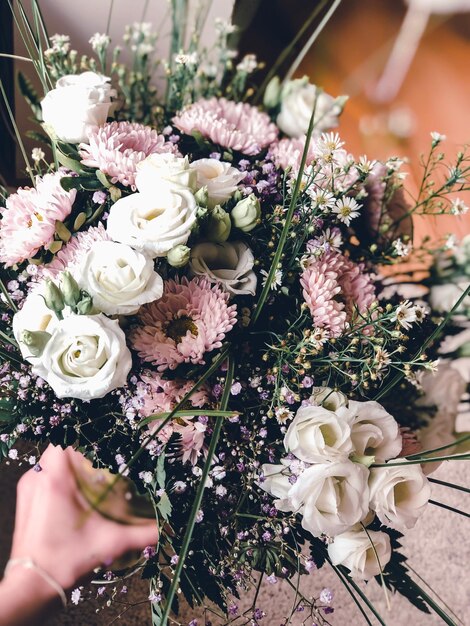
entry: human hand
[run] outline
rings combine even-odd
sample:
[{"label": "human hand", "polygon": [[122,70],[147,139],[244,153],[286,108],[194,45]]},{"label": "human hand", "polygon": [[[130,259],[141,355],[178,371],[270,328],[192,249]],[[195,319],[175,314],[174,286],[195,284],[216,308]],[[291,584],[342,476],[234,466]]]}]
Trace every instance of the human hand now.
[{"label": "human hand", "polygon": [[[41,472],[31,470],[25,473],[18,483],[16,516],[11,559],[31,558],[34,562],[51,576],[65,589],[70,589],[81,579],[103,564],[108,564],[130,550],[137,550],[156,543],[158,539],[156,523],[152,521],[138,526],[128,526],[111,521],[102,516],[87,505],[78,491],[70,460],[78,453],[69,448],[65,450],[50,445],[41,458]],[[14,567],[12,573],[20,567]]]}]

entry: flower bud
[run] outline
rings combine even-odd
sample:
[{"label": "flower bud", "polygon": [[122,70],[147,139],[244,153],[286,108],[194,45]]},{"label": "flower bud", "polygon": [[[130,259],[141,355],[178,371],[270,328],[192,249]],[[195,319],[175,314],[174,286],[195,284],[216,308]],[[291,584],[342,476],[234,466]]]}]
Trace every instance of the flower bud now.
[{"label": "flower bud", "polygon": [[79,286],[75,280],[72,276],[69,271],[64,271],[61,276],[61,292],[62,292],[65,304],[71,307],[75,307],[81,299],[81,291]]},{"label": "flower bud", "polygon": [[194,196],[199,207],[206,207],[208,202],[208,190],[207,186],[202,186],[194,195]]},{"label": "flower bud", "polygon": [[280,101],[281,89],[280,80],[278,76],[274,76],[269,82],[266,87],[263,99],[263,103],[265,107],[269,109],[274,108],[278,105]]},{"label": "flower bud", "polygon": [[247,233],[254,229],[261,215],[261,209],[259,200],[254,194],[250,194],[249,196],[238,202],[236,206],[232,209],[231,216],[232,221],[235,227]]},{"label": "flower bud", "polygon": [[62,292],[52,280],[48,279],[45,282],[44,296],[44,300],[47,307],[52,310],[56,313],[60,313],[64,308],[65,304]]},{"label": "flower bud", "polygon": [[231,230],[231,222],[229,214],[218,204],[209,215],[206,226],[206,234],[207,238],[210,242],[219,243],[225,242],[228,238]]},{"label": "flower bud", "polygon": [[31,354],[35,357],[39,357],[42,353],[47,343],[51,336],[50,333],[43,331],[34,331],[24,330],[21,335],[20,341],[25,344],[28,348]]},{"label": "flower bud", "polygon": [[76,306],[78,314],[84,315],[88,315],[92,313],[93,309],[93,300],[91,296],[85,292],[82,292],[82,299],[78,302]]},{"label": "flower bud", "polygon": [[190,256],[190,248],[184,245],[180,244],[170,250],[167,255],[167,260],[170,265],[176,268],[180,268],[184,266],[189,262]]}]

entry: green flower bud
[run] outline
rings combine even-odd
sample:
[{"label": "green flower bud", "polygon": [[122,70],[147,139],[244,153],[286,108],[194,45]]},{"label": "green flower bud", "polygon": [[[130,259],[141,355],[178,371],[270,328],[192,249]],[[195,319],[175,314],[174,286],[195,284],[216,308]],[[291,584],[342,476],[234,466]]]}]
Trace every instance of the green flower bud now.
[{"label": "green flower bud", "polygon": [[44,299],[46,306],[57,314],[61,313],[65,306],[63,295],[61,291],[53,281],[48,278],[45,282]]},{"label": "green flower bud", "polygon": [[202,207],[206,207],[208,202],[208,193],[207,186],[204,186],[198,190],[194,195],[195,198],[198,205],[198,206]]},{"label": "green flower bud", "polygon": [[167,255],[167,260],[170,265],[176,268],[180,268],[184,266],[189,262],[190,256],[190,248],[184,245],[180,244],[170,250]]},{"label": "green flower bud", "polygon": [[21,335],[20,341],[28,347],[31,354],[36,357],[41,356],[44,349],[51,336],[50,334],[44,331],[32,331],[24,330]]},{"label": "green flower bud", "polygon": [[266,87],[263,99],[263,103],[266,108],[271,109],[276,107],[280,103],[281,89],[280,80],[278,76],[274,76],[269,82]]},{"label": "green flower bud", "polygon": [[93,301],[91,296],[85,292],[82,292],[82,299],[77,303],[76,307],[78,314],[85,315],[90,315],[93,311]]},{"label": "green flower bud", "polygon": [[206,224],[206,235],[209,241],[216,243],[221,243],[226,241],[230,235],[231,227],[231,222],[229,214],[218,204],[209,215]]},{"label": "green flower bud", "polygon": [[254,194],[250,194],[249,196],[238,202],[236,206],[232,209],[231,216],[232,221],[235,227],[247,233],[254,229],[261,217],[261,209],[259,200]]},{"label": "green flower bud", "polygon": [[68,271],[64,271],[61,276],[61,292],[62,292],[65,304],[71,307],[75,307],[80,300],[82,296],[80,288],[76,281]]}]

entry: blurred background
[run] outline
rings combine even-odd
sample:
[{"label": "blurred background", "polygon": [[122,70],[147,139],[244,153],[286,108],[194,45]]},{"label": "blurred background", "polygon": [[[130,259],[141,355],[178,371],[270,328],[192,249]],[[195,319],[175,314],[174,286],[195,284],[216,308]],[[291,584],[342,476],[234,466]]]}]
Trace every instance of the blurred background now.
[{"label": "blurred background", "polygon": [[[411,193],[416,190],[421,174],[419,154],[429,151],[431,130],[448,136],[442,148],[452,155],[470,140],[470,82],[467,77],[470,64],[470,0],[343,0],[312,48],[306,53],[294,75],[304,75],[333,95],[349,94],[350,98],[342,117],[340,132],[350,152],[375,158],[397,155],[410,159],[407,185]],[[470,601],[470,593],[463,575],[466,565],[465,543],[468,535],[464,519],[434,507],[405,539],[413,566],[427,578],[464,622]],[[235,20],[241,25],[236,40],[242,54],[255,52],[266,64],[265,74],[317,7],[320,19],[335,0],[240,0],[235,3]],[[93,32],[106,31],[111,0],[40,0],[50,34],[70,33],[72,46],[82,53],[90,52],[88,41]],[[121,40],[125,23],[146,19],[165,31],[168,0],[115,0],[109,30],[114,42]],[[0,179],[14,186],[25,180],[21,156],[15,146],[14,136],[2,102],[0,120]],[[32,74],[25,62],[0,59],[0,77],[22,133],[33,127],[27,106],[15,85],[17,70]],[[15,481],[21,469],[3,466],[0,473],[0,504],[4,512],[0,529],[0,569],[7,557],[11,533]],[[394,598],[391,613],[387,613],[379,587],[370,584],[367,591],[386,618],[387,626],[401,626],[411,620],[415,626],[441,625],[441,619],[417,612],[400,598]],[[459,239],[470,231],[470,216],[418,219],[416,237],[443,235],[452,231]],[[0,0],[0,53],[24,55],[22,43],[15,34],[7,0]],[[90,603],[71,610],[53,624],[108,624],[113,620],[108,611],[96,613],[99,604]],[[331,620],[331,624],[360,624],[350,599],[338,590],[337,611]],[[213,20],[216,16],[228,19],[234,4],[232,0],[213,0],[204,40],[209,45],[213,34]],[[145,586],[136,586],[142,606],[129,612],[118,621],[122,624],[147,624],[148,611]],[[272,603],[274,614],[281,619],[289,602],[289,594],[281,588],[268,587],[262,592],[272,598],[262,604]],[[466,482],[464,462],[442,465],[435,477],[462,484]],[[338,584],[321,573],[306,582],[310,593],[319,592],[322,586]],[[301,51],[312,31],[311,26],[296,45],[293,56]],[[186,624],[196,615],[188,608]],[[30,141],[27,146],[30,151],[36,143]],[[259,85],[263,78],[262,71],[257,79]],[[457,495],[453,504],[460,506]]]}]

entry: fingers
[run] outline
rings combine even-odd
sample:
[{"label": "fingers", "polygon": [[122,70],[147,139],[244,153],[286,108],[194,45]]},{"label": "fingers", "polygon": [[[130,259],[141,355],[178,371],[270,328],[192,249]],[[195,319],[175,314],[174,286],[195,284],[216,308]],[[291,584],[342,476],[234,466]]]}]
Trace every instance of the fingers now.
[{"label": "fingers", "polygon": [[113,528],[109,529],[102,543],[102,547],[108,556],[114,559],[129,551],[136,550],[142,550],[149,545],[155,545],[158,540],[158,533],[157,526],[155,521],[149,521],[148,523],[141,525],[130,526],[118,524],[113,524]]}]

